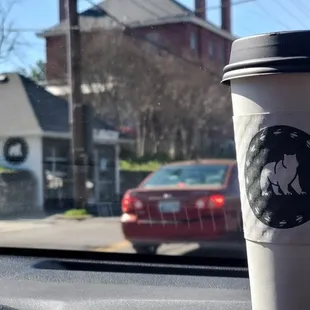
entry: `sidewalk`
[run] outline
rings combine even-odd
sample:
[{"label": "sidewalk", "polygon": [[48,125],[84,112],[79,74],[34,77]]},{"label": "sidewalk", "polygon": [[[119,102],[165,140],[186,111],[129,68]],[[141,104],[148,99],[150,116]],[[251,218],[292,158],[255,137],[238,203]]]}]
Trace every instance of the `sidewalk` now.
[{"label": "sidewalk", "polygon": [[51,225],[52,223],[47,221],[48,218],[44,211],[38,212],[25,214],[21,214],[13,216],[5,216],[0,218],[0,233],[12,232],[19,231],[27,230],[37,228],[43,228]]},{"label": "sidewalk", "polygon": [[82,221],[70,220],[54,220],[50,219],[42,220],[0,221],[0,246],[18,247],[66,249],[75,250],[92,250],[98,248],[104,248],[122,242],[124,239],[119,219],[95,218],[91,218]]},{"label": "sidewalk", "polygon": [[48,215],[43,211],[38,211],[34,212],[28,213],[23,213],[12,215],[3,216],[3,214],[0,218],[0,222],[3,221],[11,221],[36,220],[42,220],[48,217],[50,215]]},{"label": "sidewalk", "polygon": [[21,220],[19,221],[0,221],[0,233],[12,232],[28,230],[33,229],[44,228],[52,225],[51,223],[43,222],[39,220],[36,221],[32,220]]},{"label": "sidewalk", "polygon": [[41,228],[45,228],[57,224],[61,225],[72,224],[80,222],[85,222],[85,225],[89,225],[90,223],[95,225],[103,223],[120,223],[120,217],[95,217],[83,220],[84,221],[79,221],[72,219],[66,219],[62,218],[58,215],[47,216],[42,214],[41,215],[37,214],[37,216],[31,215],[33,216],[25,216],[17,218],[8,218],[0,219],[0,233],[20,231]]}]

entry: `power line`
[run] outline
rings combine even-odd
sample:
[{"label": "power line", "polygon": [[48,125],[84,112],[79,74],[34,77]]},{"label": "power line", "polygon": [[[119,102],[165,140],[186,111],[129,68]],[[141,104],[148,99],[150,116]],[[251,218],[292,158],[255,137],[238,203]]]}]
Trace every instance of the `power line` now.
[{"label": "power line", "polygon": [[[36,28],[18,27],[3,27],[5,28],[0,27],[3,31],[15,33],[28,33],[26,32],[34,33],[38,33],[46,31],[46,29],[40,28]],[[66,27],[66,30],[73,29],[71,30],[76,30],[76,27],[70,27],[72,28]],[[55,32],[60,31],[57,29],[53,30],[53,29],[51,30],[47,30],[50,32]],[[82,30],[84,29],[80,27],[79,29]],[[85,29],[86,31],[86,28]]]},{"label": "power line", "polygon": [[[3,31],[7,32],[18,33],[42,33],[46,31],[50,33],[54,33],[52,32],[58,33],[58,32],[63,30],[64,29],[59,30],[60,29],[51,29],[35,28],[2,28],[0,27]],[[102,29],[103,28],[98,26],[96,27],[87,28],[77,27],[68,27],[64,28],[67,30],[71,29],[72,30],[80,29],[78,30],[85,31]]]},{"label": "power line", "polygon": [[305,3],[304,0],[299,0],[302,5],[309,10],[310,10],[310,6],[309,5],[308,7],[309,3]]},{"label": "power line", "polygon": [[136,0],[129,0],[133,3],[138,7],[145,11],[149,12],[150,13],[159,18],[161,16],[159,15],[155,12],[149,9],[142,4],[137,2]]},{"label": "power line", "polygon": [[[26,33],[28,32],[37,33],[43,32],[47,29],[39,28],[18,27],[12,27],[10,28],[4,28],[4,31],[11,32]],[[128,0],[134,2],[136,5],[142,9],[147,11],[157,17],[159,17],[159,15],[153,11],[147,8],[143,5],[139,3],[136,2],[136,0]],[[232,5],[230,6],[234,6],[238,5],[252,2],[256,2],[258,0],[240,0],[230,4]],[[97,4],[93,3],[92,1],[86,0],[85,1],[96,7],[105,13],[109,13],[102,8]],[[221,6],[209,6],[211,7],[207,7],[207,11],[209,10],[213,10],[220,9],[223,7]],[[151,3],[152,6],[157,8],[166,13],[167,11],[164,10],[154,3]],[[88,30],[90,29],[86,29],[80,28],[80,30]],[[113,20],[116,22],[121,22],[118,20]],[[107,15],[111,18],[111,15],[107,14]],[[59,30],[55,29],[54,31],[56,32]],[[54,30],[49,30],[50,33]],[[96,29],[95,27],[91,29]]]},{"label": "power line", "polygon": [[[231,3],[231,6],[236,6],[242,4],[248,3],[256,1],[257,0],[241,0]],[[224,6],[220,5],[218,6],[213,6],[207,7],[207,11],[212,10],[220,9]]]},{"label": "power line", "polygon": [[[47,29],[40,28],[22,27],[12,27],[8,28],[4,28],[3,30],[9,32],[20,32],[18,33],[25,32],[23,33],[31,32],[36,33],[43,32]],[[157,17],[159,17],[159,15],[153,11],[147,8],[143,5],[139,3],[136,2],[136,0],[129,0],[133,2],[142,9],[146,10]],[[256,2],[258,0],[240,0],[230,4],[232,5],[230,6],[234,6],[238,5],[252,2]],[[108,13],[102,8],[97,4],[96,4],[91,1],[85,0],[87,2],[103,11],[103,12]],[[220,9],[223,7],[221,6],[211,6],[206,8],[208,9],[206,10],[213,10]],[[152,2],[151,5],[161,10],[161,11],[166,13],[167,11],[164,10],[155,3]],[[55,29],[55,33],[59,30]],[[82,28],[80,28],[80,30],[85,30]],[[48,32],[52,31],[54,30],[48,30],[50,31]],[[84,29],[87,30],[89,29]]]},{"label": "power line", "polygon": [[44,31],[40,28],[41,29],[37,28],[3,28],[4,31],[9,32],[19,33],[24,32],[22,33],[30,32],[32,33]]},{"label": "power line", "polygon": [[284,3],[282,3],[277,0],[276,1],[276,2],[286,13],[292,17],[304,27],[307,28],[309,27],[305,24],[289,10],[282,4]]},{"label": "power line", "polygon": [[285,27],[286,30],[290,30],[290,28],[284,23],[283,22],[280,18],[279,20],[276,16],[274,16],[262,5],[261,4],[259,1],[256,1],[255,3],[264,13],[268,15],[274,20],[280,24],[284,27]]},{"label": "power line", "polygon": [[309,15],[302,9],[300,5],[296,4],[296,2],[292,2],[292,6],[293,4],[297,9],[297,10],[303,14],[305,14],[303,15],[307,17],[305,18],[309,18]]},{"label": "power line", "polygon": [[[135,38],[146,42],[155,46],[159,49],[163,50],[172,55],[188,63],[196,66],[202,69],[201,63],[193,61],[180,55],[180,54],[174,52],[165,46],[158,43],[150,40],[143,36],[141,36],[132,33],[132,28],[105,10],[97,4],[90,0],[85,0],[91,5],[104,13],[115,22],[122,27],[125,31],[129,32],[131,36]],[[33,28],[19,28],[12,27],[4,30],[11,32],[35,32],[39,33],[45,31],[45,29]],[[237,5],[252,2],[257,0],[238,0],[230,5]],[[210,73],[218,78],[222,78],[218,73],[214,72],[210,68],[204,67],[204,69]],[[101,29],[101,27],[92,27],[91,29],[89,28],[86,29],[80,28],[81,31],[86,30],[90,30]],[[221,6],[213,6],[206,9],[208,10],[217,9],[221,8]],[[48,30],[48,32],[59,32],[59,29],[53,30]],[[145,10],[147,9],[139,3],[140,8]],[[158,15],[152,11],[148,10],[149,12],[158,17]],[[130,0],[137,5],[139,4],[134,0]],[[70,30],[70,27],[66,27],[67,30]],[[77,29],[71,28],[73,31]]]},{"label": "power line", "polygon": [[152,0],[149,4],[154,7],[155,7],[165,13],[166,13],[168,12],[161,7],[157,5],[158,4],[153,1]]}]

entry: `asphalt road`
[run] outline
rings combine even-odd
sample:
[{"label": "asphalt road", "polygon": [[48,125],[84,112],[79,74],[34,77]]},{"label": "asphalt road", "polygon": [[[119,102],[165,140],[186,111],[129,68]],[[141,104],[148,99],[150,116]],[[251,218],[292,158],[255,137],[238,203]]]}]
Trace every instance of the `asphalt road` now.
[{"label": "asphalt road", "polygon": [[[49,219],[0,221],[0,247],[22,247],[39,248],[58,249],[85,250],[101,252],[135,253],[129,242],[124,239],[121,229],[119,218],[92,218],[84,221],[62,220]],[[170,244],[168,245],[163,245],[158,249],[158,254],[169,255],[204,256],[220,256],[237,257],[244,255],[244,250],[236,249],[233,244],[221,245],[218,246],[214,245],[201,248],[196,244]]]}]

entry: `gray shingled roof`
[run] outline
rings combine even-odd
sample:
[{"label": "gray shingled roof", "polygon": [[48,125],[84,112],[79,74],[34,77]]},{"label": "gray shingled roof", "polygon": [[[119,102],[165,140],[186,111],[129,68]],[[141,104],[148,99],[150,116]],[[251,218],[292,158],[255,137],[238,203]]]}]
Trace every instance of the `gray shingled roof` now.
[{"label": "gray shingled roof", "polygon": [[[118,20],[131,27],[140,27],[167,23],[188,22],[197,24],[229,39],[235,39],[231,34],[206,21],[196,17],[193,12],[188,9],[175,0],[105,0],[96,6],[85,11],[80,14],[80,26],[83,32],[93,29],[103,28],[108,29],[120,26],[103,12],[100,8],[107,12]],[[67,21],[64,21],[59,24],[43,32],[38,36],[47,37],[64,33],[67,28]]]},{"label": "gray shingled roof", "polygon": [[[18,75],[21,81],[25,91],[27,95],[35,116],[42,130],[46,132],[52,132],[65,133],[69,132],[69,105],[67,101],[59,97],[53,95],[47,91],[42,87],[33,82],[32,80],[21,75]],[[103,120],[95,119],[93,125],[95,129],[116,130],[115,128],[104,121]],[[14,94],[14,85],[12,85],[12,94]],[[9,77],[13,74],[9,74]],[[9,81],[8,85],[10,85]]]},{"label": "gray shingled roof", "polygon": [[68,111],[68,105],[67,101],[61,98],[55,96],[48,92],[42,87],[36,84],[31,80],[21,75],[20,76],[21,81],[34,113],[40,126],[43,131],[54,132],[69,132]]}]

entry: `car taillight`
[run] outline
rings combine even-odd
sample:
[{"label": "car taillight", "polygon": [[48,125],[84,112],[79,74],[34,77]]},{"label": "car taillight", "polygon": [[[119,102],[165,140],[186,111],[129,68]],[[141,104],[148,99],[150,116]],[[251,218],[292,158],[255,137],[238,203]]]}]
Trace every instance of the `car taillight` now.
[{"label": "car taillight", "polygon": [[222,195],[212,195],[211,197],[210,195],[209,202],[209,207],[212,208],[220,208],[224,206],[225,200],[224,196]]},{"label": "car taillight", "polygon": [[196,201],[196,208],[201,209],[216,209],[221,208],[224,206],[225,202],[225,197],[222,195],[216,194],[218,195],[212,195],[208,197],[204,197],[200,198]]},{"label": "car taillight", "polygon": [[122,212],[125,213],[135,213],[137,209],[138,210],[143,208],[143,204],[139,199],[134,196],[132,192],[128,191],[129,192],[126,192],[122,200]]}]

